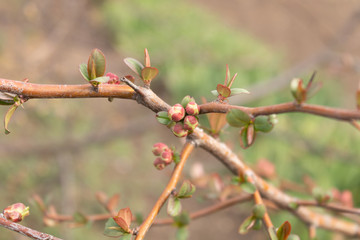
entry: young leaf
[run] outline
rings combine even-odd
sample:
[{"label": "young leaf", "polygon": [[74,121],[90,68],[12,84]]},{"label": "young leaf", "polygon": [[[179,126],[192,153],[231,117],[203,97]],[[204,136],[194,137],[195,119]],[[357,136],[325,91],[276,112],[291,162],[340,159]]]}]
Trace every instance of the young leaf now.
[{"label": "young leaf", "polygon": [[10,121],[10,120],[13,115],[15,111],[18,107],[19,105],[16,103],[12,105],[7,112],[5,116],[4,121],[5,134],[9,134],[11,132],[8,129],[8,125]]},{"label": "young leaf", "polygon": [[262,227],[262,219],[256,219],[253,227],[251,228],[254,230],[260,230]]},{"label": "young leaf", "polygon": [[0,105],[11,105],[15,103],[14,97],[15,99],[16,95],[17,94],[8,93],[4,92],[0,92]]},{"label": "young leaf", "polygon": [[117,215],[117,216],[122,218],[126,222],[127,226],[131,226],[130,225],[132,221],[132,213],[130,209],[131,208],[126,207],[128,208],[124,208],[120,210],[119,211]]},{"label": "young leaf", "polygon": [[141,78],[143,79],[144,83],[148,84],[157,76],[159,71],[158,70],[157,68],[153,67],[146,67],[141,70]]},{"label": "young leaf", "polygon": [[79,70],[81,74],[85,80],[90,81],[90,77],[89,77],[87,69],[87,65],[84,63],[83,63],[79,65]]},{"label": "young leaf", "polygon": [[104,233],[106,236],[113,237],[119,237],[123,235],[124,233],[122,228],[117,224],[113,218],[109,218],[105,225]]},{"label": "young leaf", "polygon": [[255,217],[251,215],[252,216],[247,217],[242,223],[239,227],[238,231],[239,233],[240,234],[244,234],[248,233],[248,231],[252,228],[255,223],[256,219]]},{"label": "young leaf", "polygon": [[168,200],[167,211],[167,212],[170,216],[174,217],[180,214],[182,207],[179,198],[175,197],[172,195],[171,195]]},{"label": "young leaf", "polygon": [[225,79],[224,84],[226,87],[228,85],[228,81],[229,81],[231,76],[228,64],[226,64],[226,75]]},{"label": "young leaf", "polygon": [[139,61],[133,58],[125,58],[124,61],[127,66],[134,72],[139,76],[141,76],[141,72],[144,67]]},{"label": "young leaf", "polygon": [[254,130],[254,126],[255,125],[251,124],[245,127],[241,128],[240,133],[240,146],[244,149],[245,149],[251,146],[255,140],[256,135],[256,131]]},{"label": "young leaf", "polygon": [[221,84],[218,84],[217,87],[217,89],[216,89],[219,94],[220,95],[225,98],[229,97],[231,95],[231,91],[230,88]]},{"label": "young leaf", "polygon": [[173,218],[176,226],[179,227],[187,226],[190,222],[190,217],[188,213],[186,212],[180,212],[182,213],[177,216]]},{"label": "young leaf", "polygon": [[168,116],[168,112],[166,111],[161,111],[157,113],[156,116],[157,120],[160,124],[167,125],[171,123],[172,122],[170,118]]},{"label": "young leaf", "polygon": [[287,221],[286,221],[278,228],[277,232],[277,236],[279,240],[287,240],[289,235],[290,235],[291,229],[291,224]]},{"label": "young leaf", "polygon": [[121,230],[119,230],[126,233],[130,231],[130,227],[129,226],[123,218],[118,216],[114,216],[116,217],[113,217],[113,219]]},{"label": "young leaf", "polygon": [[150,57],[148,51],[146,47],[144,51],[145,57],[145,67],[151,67]]},{"label": "young leaf", "polygon": [[173,158],[174,163],[177,164],[180,162],[180,157],[179,153],[174,153]]},{"label": "young leaf", "polygon": [[238,95],[241,94],[246,93],[244,94],[249,94],[251,93],[247,90],[242,88],[231,88],[230,91],[231,89],[231,94],[230,96]]},{"label": "young leaf", "polygon": [[254,122],[254,126],[256,131],[266,132],[270,132],[272,130],[273,126],[273,125],[270,121],[269,117],[265,116],[259,116],[255,118]]},{"label": "young leaf", "polygon": [[249,115],[243,111],[242,111],[238,109],[232,109],[227,113],[226,118],[226,119],[230,126],[237,127],[243,127],[248,125],[251,121],[251,119]]},{"label": "young leaf", "polygon": [[87,69],[88,75],[90,80],[103,76],[105,73],[106,66],[106,62],[104,54],[100,50],[96,48],[97,49],[93,49],[90,55],[88,60]]},{"label": "young leaf", "polygon": [[184,181],[177,195],[178,198],[190,198],[195,191],[196,189],[195,185],[193,185],[189,180],[185,180],[187,181]]},{"label": "young leaf", "polygon": [[176,240],[184,240],[188,239],[189,234],[188,230],[186,226],[182,226],[184,227],[179,227],[176,232]]}]

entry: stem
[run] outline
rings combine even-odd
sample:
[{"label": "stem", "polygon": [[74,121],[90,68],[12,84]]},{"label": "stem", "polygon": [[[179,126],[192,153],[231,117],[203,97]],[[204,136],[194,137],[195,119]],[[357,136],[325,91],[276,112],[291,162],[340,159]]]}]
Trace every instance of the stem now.
[{"label": "stem", "polygon": [[195,145],[191,142],[187,142],[183,148],[180,161],[176,166],[168,183],[166,187],[157,201],[153,207],[153,208],[145,220],[140,227],[135,240],[142,240],[145,236],[145,235],[153,223],[161,208],[164,204],[177,184],[180,178],[184,165],[190,154],[193,150]]},{"label": "stem", "polygon": [[319,207],[335,211],[340,212],[353,214],[360,215],[360,208],[351,208],[342,206],[335,204],[327,203],[329,204],[319,204],[318,202],[314,201],[299,200],[296,202],[298,205],[305,206],[310,206]]},{"label": "stem", "polygon": [[48,234],[40,232],[13,222],[8,220],[4,218],[3,214],[0,214],[0,226],[4,227],[12,231],[18,232],[19,233],[30,238],[37,240],[63,240],[61,239]]},{"label": "stem", "polygon": [[[266,211],[263,218],[264,221],[266,226],[267,226],[267,229],[272,228],[274,227],[270,218],[267,211]],[[261,196],[259,191],[257,190],[256,190],[253,195],[254,195],[254,200],[256,204],[263,204],[265,207],[265,204],[264,204]]]}]

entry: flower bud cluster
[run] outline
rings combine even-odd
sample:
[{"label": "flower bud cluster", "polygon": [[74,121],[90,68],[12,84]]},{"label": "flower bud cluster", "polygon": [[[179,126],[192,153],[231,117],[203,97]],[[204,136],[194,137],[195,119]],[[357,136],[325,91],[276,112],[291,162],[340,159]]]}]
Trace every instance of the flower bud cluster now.
[{"label": "flower bud cluster", "polygon": [[193,98],[189,96],[185,96],[181,103],[182,104],[176,104],[169,109],[168,113],[168,117],[175,123],[172,127],[172,131],[175,136],[180,137],[185,137],[189,134],[193,132],[193,131],[198,125],[198,120],[197,115],[198,115],[200,111],[200,107],[198,106]]},{"label": "flower bud cluster", "polygon": [[107,83],[110,84],[114,84],[118,85],[121,84],[121,81],[120,81],[118,76],[116,74],[109,72],[105,75],[108,77],[109,77],[109,79]]},{"label": "flower bud cluster", "polygon": [[173,162],[174,153],[172,149],[167,146],[166,144],[162,143],[157,143],[153,145],[153,149],[152,150],[153,154],[157,157],[154,162],[154,166],[159,170],[161,170],[165,168],[165,167]]},{"label": "flower bud cluster", "polygon": [[22,221],[25,217],[29,215],[29,207],[27,207],[22,203],[15,203],[5,208],[3,212],[5,218],[13,222],[18,222]]}]

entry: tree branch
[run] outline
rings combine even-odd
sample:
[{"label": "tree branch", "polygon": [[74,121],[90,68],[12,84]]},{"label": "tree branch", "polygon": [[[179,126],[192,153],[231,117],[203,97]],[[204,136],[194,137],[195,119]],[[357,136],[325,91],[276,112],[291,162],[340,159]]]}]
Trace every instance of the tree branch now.
[{"label": "tree branch", "polygon": [[17,232],[23,235],[36,240],[63,240],[61,239],[48,234],[40,232],[13,222],[6,219],[3,215],[4,214],[0,214],[0,226],[1,226],[10,230],[13,231]]}]

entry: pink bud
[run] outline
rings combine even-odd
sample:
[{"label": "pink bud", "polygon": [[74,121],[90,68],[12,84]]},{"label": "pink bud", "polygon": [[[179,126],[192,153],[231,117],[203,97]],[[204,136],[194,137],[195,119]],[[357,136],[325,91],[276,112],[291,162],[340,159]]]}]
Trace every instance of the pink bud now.
[{"label": "pink bud", "polygon": [[170,119],[176,122],[180,121],[184,118],[185,114],[185,110],[182,106],[181,104],[176,104],[170,108],[168,112],[168,115]]},{"label": "pink bud", "polygon": [[200,111],[200,107],[194,102],[189,102],[186,106],[186,113],[190,115],[198,115]]},{"label": "pink bud", "polygon": [[109,76],[109,81],[106,83],[111,84],[119,84],[121,83],[118,76],[117,75],[110,72],[109,71],[106,75],[108,78]]},{"label": "pink bud", "polygon": [[3,213],[6,219],[7,219],[14,222],[19,222],[23,220],[23,218],[29,215],[29,207],[27,207],[22,203],[17,203],[13,204],[4,209]]},{"label": "pink bud", "polygon": [[165,149],[169,149],[169,147],[165,144],[160,142],[155,144],[154,143],[152,151],[155,156],[160,156]]},{"label": "pink bud", "polygon": [[196,117],[191,115],[189,115],[185,117],[184,122],[184,129],[189,131],[193,131],[198,125],[198,121]]},{"label": "pink bud", "polygon": [[172,129],[173,134],[178,137],[183,137],[187,136],[188,132],[188,130],[185,130],[182,123],[178,123],[174,125]]},{"label": "pink bud", "polygon": [[161,154],[161,158],[165,163],[167,165],[171,163],[173,159],[173,151],[169,148],[165,149]]},{"label": "pink bud", "polygon": [[162,159],[158,157],[158,158],[155,159],[154,163],[153,163],[155,167],[159,170],[161,170],[165,168],[166,164]]}]

